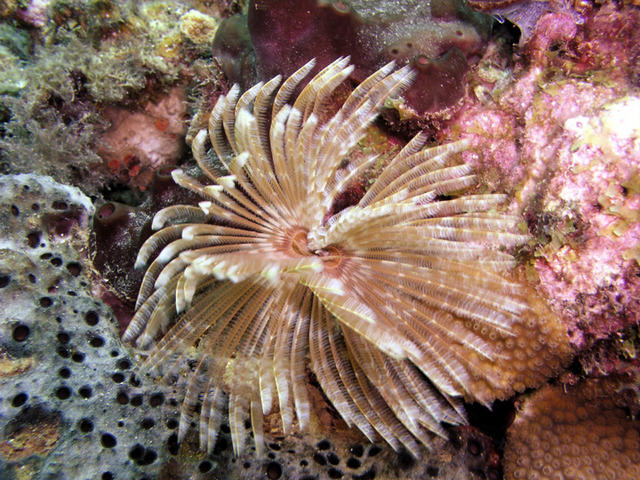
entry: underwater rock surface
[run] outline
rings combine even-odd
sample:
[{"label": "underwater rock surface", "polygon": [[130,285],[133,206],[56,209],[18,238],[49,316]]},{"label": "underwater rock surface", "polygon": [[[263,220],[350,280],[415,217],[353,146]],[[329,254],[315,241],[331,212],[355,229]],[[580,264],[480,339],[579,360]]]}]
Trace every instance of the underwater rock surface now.
[{"label": "underwater rock surface", "polygon": [[[445,1],[301,1],[314,15],[291,8],[287,18],[300,29],[284,34],[268,10],[281,11],[287,2],[235,0],[133,1],[117,0],[13,0],[0,3],[0,307],[0,478],[5,479],[292,479],[457,479],[570,478],[577,469],[556,470],[558,461],[586,467],[591,457],[604,459],[611,443],[621,453],[627,443],[636,448],[640,402],[640,119],[640,8],[637,2],[468,1],[473,9],[502,14],[512,22],[485,24],[464,3]],[[196,179],[202,176],[187,146],[206,122],[215,102],[236,80],[250,86],[257,82],[255,64],[284,73],[301,57],[325,55],[319,65],[333,60],[332,54],[350,53],[359,68],[336,97],[334,104],[383,59],[429,60],[430,69],[450,77],[441,86],[429,72],[413,85],[425,110],[444,112],[426,123],[433,145],[464,139],[472,145],[462,158],[477,168],[477,193],[502,193],[510,197],[509,213],[523,216],[519,228],[532,239],[516,253],[518,266],[512,274],[536,290],[538,298],[561,318],[577,354],[569,370],[536,390],[495,403],[493,413],[474,404],[466,405],[472,427],[448,428],[449,441],[438,439],[420,461],[369,442],[344,424],[311,375],[309,385],[312,401],[321,407],[321,429],[308,435],[270,430],[264,458],[249,450],[234,460],[226,422],[211,456],[199,451],[197,434],[191,433],[178,445],[179,408],[185,386],[170,387],[137,374],[142,357],[118,339],[131,316],[140,274],[132,269],[136,250],[149,234],[152,215],[167,205],[198,202],[180,193],[168,174],[175,164]],[[374,152],[391,159],[415,131],[401,102],[390,102],[389,109],[345,161]],[[378,164],[344,192],[343,205],[355,205],[382,169]],[[561,458],[538,450],[539,439],[555,435],[569,446]],[[248,28],[233,22],[255,5],[253,33],[261,53],[257,61]],[[575,433],[596,431],[600,444],[583,449],[571,440]],[[463,26],[464,43],[446,44],[459,35],[449,25]],[[635,466],[638,458],[626,453],[618,462]],[[547,434],[539,429],[551,419],[559,426]],[[224,55],[212,39],[227,39]],[[620,449],[621,428],[628,434]]]}]

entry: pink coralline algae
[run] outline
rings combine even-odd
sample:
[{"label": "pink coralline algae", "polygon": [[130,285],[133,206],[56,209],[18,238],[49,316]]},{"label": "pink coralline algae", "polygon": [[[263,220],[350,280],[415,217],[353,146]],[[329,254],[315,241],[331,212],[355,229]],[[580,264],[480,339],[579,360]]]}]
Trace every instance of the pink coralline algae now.
[{"label": "pink coralline algae", "polygon": [[614,78],[623,78],[637,85],[640,78],[640,8],[628,6],[624,8],[612,2],[604,5],[590,16],[586,18],[584,26],[572,42],[575,46],[577,63],[575,67],[580,67],[585,71],[596,68],[606,70],[608,75]]},{"label": "pink coralline algae", "polygon": [[565,120],[563,136],[566,142],[558,153],[557,173],[548,182],[544,202],[546,210],[573,220],[576,228],[581,230],[573,244],[566,244],[557,249],[543,250],[535,265],[542,282],[542,288],[576,323],[569,328],[576,332],[575,342],[581,345],[580,331],[596,338],[603,338],[624,327],[638,323],[640,317],[638,253],[640,242],[640,191],[638,187],[638,173],[640,165],[640,125],[633,123],[640,116],[640,97],[628,97],[604,105],[591,115],[578,115]]},{"label": "pink coralline algae", "polygon": [[538,21],[535,36],[527,43],[527,49],[534,57],[538,56],[537,60],[544,61],[544,54],[558,42],[567,42],[574,38],[578,30],[575,19],[570,13],[564,12],[545,13]]},{"label": "pink coralline algae", "polygon": [[111,174],[121,182],[144,191],[153,179],[155,172],[165,166],[175,164],[183,153],[183,139],[186,129],[185,121],[186,107],[183,89],[175,88],[155,102],[148,102],[136,111],[115,106],[105,109],[104,115],[111,123],[111,127],[101,138],[99,144],[99,153],[106,163]]},{"label": "pink coralline algae", "polygon": [[495,190],[501,190],[508,186],[503,183],[513,184],[515,180],[524,178],[525,172],[525,166],[521,160],[519,149],[514,140],[516,132],[520,130],[513,116],[497,108],[488,108],[484,105],[479,104],[464,109],[456,119],[456,128],[464,132],[464,136],[470,139],[476,148],[463,153],[463,157],[465,161],[474,165],[483,177],[483,183]]},{"label": "pink coralline algae", "polygon": [[31,0],[26,2],[26,6],[17,10],[17,17],[24,22],[35,27],[41,27],[45,25],[48,19],[48,11],[52,0]]},{"label": "pink coralline algae", "polygon": [[439,135],[439,140],[466,138],[475,148],[465,153],[465,160],[477,166],[488,189],[510,192],[514,197],[510,209],[523,215],[523,227],[533,235],[526,251],[531,257],[522,270],[555,311],[564,319],[574,346],[583,349],[639,323],[640,315],[640,109],[638,90],[638,48],[628,43],[640,39],[630,26],[639,24],[640,11],[628,7],[619,9],[607,5],[585,17],[584,25],[577,25],[567,13],[555,12],[542,16],[521,51],[524,62],[506,63],[499,47],[491,46],[469,78],[474,95],[468,96],[453,120]]},{"label": "pink coralline algae", "polygon": [[[517,194],[512,209],[523,212],[536,241],[534,268],[540,280],[540,290],[563,317],[576,346],[584,346],[585,334],[588,340],[603,338],[620,329],[638,322],[640,281],[638,277],[638,247],[640,240],[640,192],[637,179],[640,162],[640,130],[630,120],[639,116],[640,97],[630,97],[616,100],[618,93],[615,89],[574,80],[534,84],[524,76],[520,85],[513,88],[533,89],[531,101],[522,111],[523,126],[500,110],[470,109],[461,124],[481,149],[468,154],[492,173],[502,186],[511,184]],[[512,136],[514,131],[519,134],[519,142]],[[503,128],[494,128],[499,122]]]}]

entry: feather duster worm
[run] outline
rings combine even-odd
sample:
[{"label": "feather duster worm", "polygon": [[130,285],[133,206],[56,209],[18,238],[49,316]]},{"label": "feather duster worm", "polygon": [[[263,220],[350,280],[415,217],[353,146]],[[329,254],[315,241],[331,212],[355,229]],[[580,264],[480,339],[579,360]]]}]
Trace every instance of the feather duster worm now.
[{"label": "feather duster worm", "polygon": [[[406,88],[414,75],[408,67],[397,69],[389,63],[362,82],[332,117],[322,122],[326,100],[353,70],[344,57],[323,69],[292,99],[293,93],[315,64],[311,61],[283,82],[279,76],[240,95],[238,86],[219,99],[210,116],[208,131],[202,129],[192,143],[194,156],[211,183],[204,185],[179,170],[173,172],[174,181],[205,199],[197,206],[172,206],[158,212],[152,224],[156,232],[142,245],[136,264],[140,269],[151,261],[141,287],[135,315],[123,338],[148,350],[145,369],[163,372],[195,354],[182,409],[179,437],[183,438],[199,403],[200,446],[211,451],[227,409],[235,454],[244,447],[244,420],[250,416],[257,449],[263,448],[263,416],[279,412],[284,432],[307,428],[312,410],[307,391],[307,367],[313,372],[327,397],[348,425],[357,427],[371,440],[381,437],[395,449],[404,447],[416,457],[434,434],[445,435],[441,423],[459,424],[466,421],[460,398],[487,403],[541,381],[560,364],[568,351],[559,325],[552,320],[541,321],[522,287],[500,274],[515,262],[504,250],[528,238],[516,231],[517,218],[494,211],[506,198],[500,194],[452,195],[477,183],[469,165],[457,162],[457,154],[468,146],[464,141],[425,149],[426,134],[417,135],[390,162],[357,204],[329,216],[335,198],[377,160],[375,156],[360,158],[344,166],[344,157],[361,137],[388,98]],[[208,142],[228,172],[219,176],[207,151]]]}]

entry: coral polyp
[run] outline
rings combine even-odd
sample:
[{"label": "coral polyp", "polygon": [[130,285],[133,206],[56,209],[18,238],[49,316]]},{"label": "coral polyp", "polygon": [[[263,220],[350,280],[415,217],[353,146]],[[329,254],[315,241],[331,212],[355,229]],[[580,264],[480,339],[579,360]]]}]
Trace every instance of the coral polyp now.
[{"label": "coral polyp", "polygon": [[613,478],[623,480],[637,479],[640,475],[640,430],[637,423],[628,417],[625,400],[619,393],[620,379],[614,376],[606,378],[592,378],[574,386],[545,386],[520,403],[517,415],[507,434],[507,446],[505,450],[505,478],[509,480],[544,478],[564,480],[580,478]]},{"label": "coral polyp", "polygon": [[374,155],[345,159],[389,98],[404,91],[414,75],[409,67],[395,69],[392,62],[365,79],[331,115],[332,92],[352,73],[348,58],[340,58],[316,74],[294,99],[293,93],[315,66],[312,60],[282,82],[280,75],[241,94],[237,85],[217,101],[206,129],[194,136],[193,155],[207,178],[207,185],[179,170],[173,172],[174,181],[204,198],[198,206],[173,205],[158,212],[153,221],[154,234],[142,245],[136,264],[140,269],[152,261],[142,282],[135,315],[123,338],[146,350],[146,371],[188,377],[178,436],[183,439],[192,419],[199,414],[200,445],[211,452],[227,409],[235,454],[244,449],[244,419],[250,417],[257,449],[262,450],[265,416],[278,415],[283,433],[308,429],[315,412],[307,390],[311,371],[341,418],[373,441],[381,437],[395,449],[405,448],[416,457],[435,435],[446,435],[441,423],[465,424],[462,398],[486,404],[540,383],[563,363],[569,352],[562,325],[522,286],[505,275],[515,262],[508,250],[529,238],[516,229],[520,218],[498,211],[506,196],[498,194],[460,194],[478,183],[468,164],[461,163],[458,154],[469,147],[465,140],[425,149],[427,135],[421,132],[391,159],[356,204],[341,209],[334,207],[339,196],[381,159]]}]

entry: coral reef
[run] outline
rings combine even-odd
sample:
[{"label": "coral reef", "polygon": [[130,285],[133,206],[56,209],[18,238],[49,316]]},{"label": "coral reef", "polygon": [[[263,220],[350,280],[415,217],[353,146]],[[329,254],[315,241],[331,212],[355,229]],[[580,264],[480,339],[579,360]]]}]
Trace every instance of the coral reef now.
[{"label": "coral reef", "polygon": [[[364,156],[342,167],[342,159],[360,139],[388,97],[406,88],[412,76],[407,67],[394,72],[392,63],[382,68],[356,88],[332,117],[321,108],[354,68],[341,58],[319,72],[295,100],[290,98],[298,83],[314,68],[311,61],[280,85],[280,76],[240,94],[237,86],[218,100],[206,129],[193,140],[194,156],[212,184],[207,186],[175,169],[174,181],[205,198],[198,206],[174,205],[158,212],[152,224],[156,232],[142,246],[135,265],[144,267],[159,250],[143,279],[136,312],[123,338],[149,350],[145,368],[172,378],[188,360],[196,363],[186,380],[187,388],[181,416],[179,440],[185,436],[194,412],[199,416],[200,444],[212,452],[227,403],[234,450],[242,453],[244,419],[250,416],[257,453],[263,450],[264,429],[275,422],[283,433],[307,429],[313,414],[307,388],[307,361],[320,387],[347,424],[357,426],[371,441],[380,436],[398,451],[402,447],[417,457],[421,453],[417,441],[429,446],[432,432],[445,436],[440,423],[460,424],[466,421],[455,396],[486,403],[539,384],[563,365],[571,352],[561,323],[522,287],[499,274],[512,264],[512,258],[501,250],[527,240],[515,230],[517,219],[494,211],[505,198],[500,195],[454,195],[476,182],[467,165],[457,165],[451,157],[467,147],[465,141],[424,150],[425,134],[418,135],[393,157],[357,203],[337,211],[334,204],[344,190],[379,158],[375,155]],[[227,174],[221,175],[205,153],[208,137]]]},{"label": "coral reef", "polygon": [[[506,478],[567,477],[576,471],[555,470],[559,461],[587,465],[581,446],[569,439],[560,459],[530,448],[539,436],[572,432],[605,432],[617,446],[620,425],[636,436],[640,409],[640,304],[640,176],[640,9],[636,0],[618,2],[474,0],[394,1],[168,0],[0,0],[0,175],[0,214],[0,295],[4,313],[0,321],[0,479],[77,478],[119,479],[312,478],[376,479],[383,478],[499,479],[504,460]],[[477,403],[463,405],[470,425],[439,425],[446,437],[428,435],[431,451],[420,446],[420,461],[403,448],[396,452],[380,439],[373,444],[357,429],[349,428],[323,391],[323,382],[308,365],[303,374],[311,411],[308,431],[284,430],[277,399],[264,423],[263,455],[255,453],[251,421],[229,423],[225,412],[212,453],[201,452],[198,428],[189,428],[179,444],[180,406],[196,363],[188,362],[168,388],[141,373],[146,355],[119,340],[134,314],[135,297],[145,271],[134,269],[135,256],[152,231],[153,214],[170,205],[197,204],[203,197],[175,184],[170,173],[175,167],[204,184],[211,183],[185,146],[193,143],[198,157],[211,112],[221,95],[228,101],[231,84],[241,82],[243,90],[280,72],[287,75],[314,56],[319,68],[346,53],[357,68],[318,109],[321,125],[337,112],[357,84],[392,58],[415,69],[414,85],[401,98],[387,98],[382,114],[339,164],[339,175],[377,155],[368,168],[357,172],[324,213],[322,224],[353,211],[420,126],[429,144],[468,145],[448,158],[451,166],[473,168],[475,177],[470,191],[457,190],[436,199],[445,201],[500,192],[506,200],[498,215],[523,220],[512,228],[528,240],[507,251],[516,269],[500,275],[520,289],[536,316],[551,319],[550,336],[563,338],[566,329],[577,355],[569,370],[536,391],[513,395],[530,383],[506,376],[507,390],[488,389],[479,375],[457,390],[467,402],[497,398],[490,410]],[[538,348],[564,356],[567,344],[529,342],[521,354],[535,363],[548,363],[533,352]],[[210,151],[203,163],[224,175],[224,164]],[[384,377],[358,368],[360,383]],[[556,429],[546,433],[538,427],[557,417]],[[234,458],[233,443],[239,440],[248,448]],[[388,388],[380,405],[396,405]],[[612,448],[622,464],[634,457]],[[519,353],[524,342],[502,342]],[[390,427],[403,422],[392,411]],[[303,91],[303,81],[290,98]],[[236,138],[239,131],[219,138]]]},{"label": "coral reef", "polygon": [[574,387],[546,386],[523,401],[513,425],[508,430],[504,458],[505,480],[538,478],[564,480],[580,478],[595,479],[615,478],[621,480],[637,479],[640,475],[640,425],[628,419],[620,400],[616,398],[617,383],[609,379],[590,379]]},{"label": "coral reef", "polygon": [[[341,434],[330,442],[318,436],[291,436],[270,441],[265,458],[257,458],[251,450],[233,460],[229,427],[224,423],[212,456],[198,451],[196,436],[188,436],[180,447],[177,442],[178,413],[177,393],[136,374],[137,357],[119,340],[119,329],[110,309],[93,295],[92,261],[87,247],[94,211],[91,201],[76,188],[58,184],[50,178],[34,175],[0,176],[0,300],[4,310],[0,326],[0,477],[4,480],[51,478],[66,480],[79,478],[112,479],[124,478],[174,480],[228,478],[252,479],[355,478],[367,479],[384,478],[497,478],[496,454],[487,438],[472,428],[454,432],[455,443],[440,439],[433,443],[433,455],[421,463],[415,462],[405,453],[398,455],[379,445],[374,445],[340,425]],[[327,411],[326,416],[336,422],[335,412]]]}]

